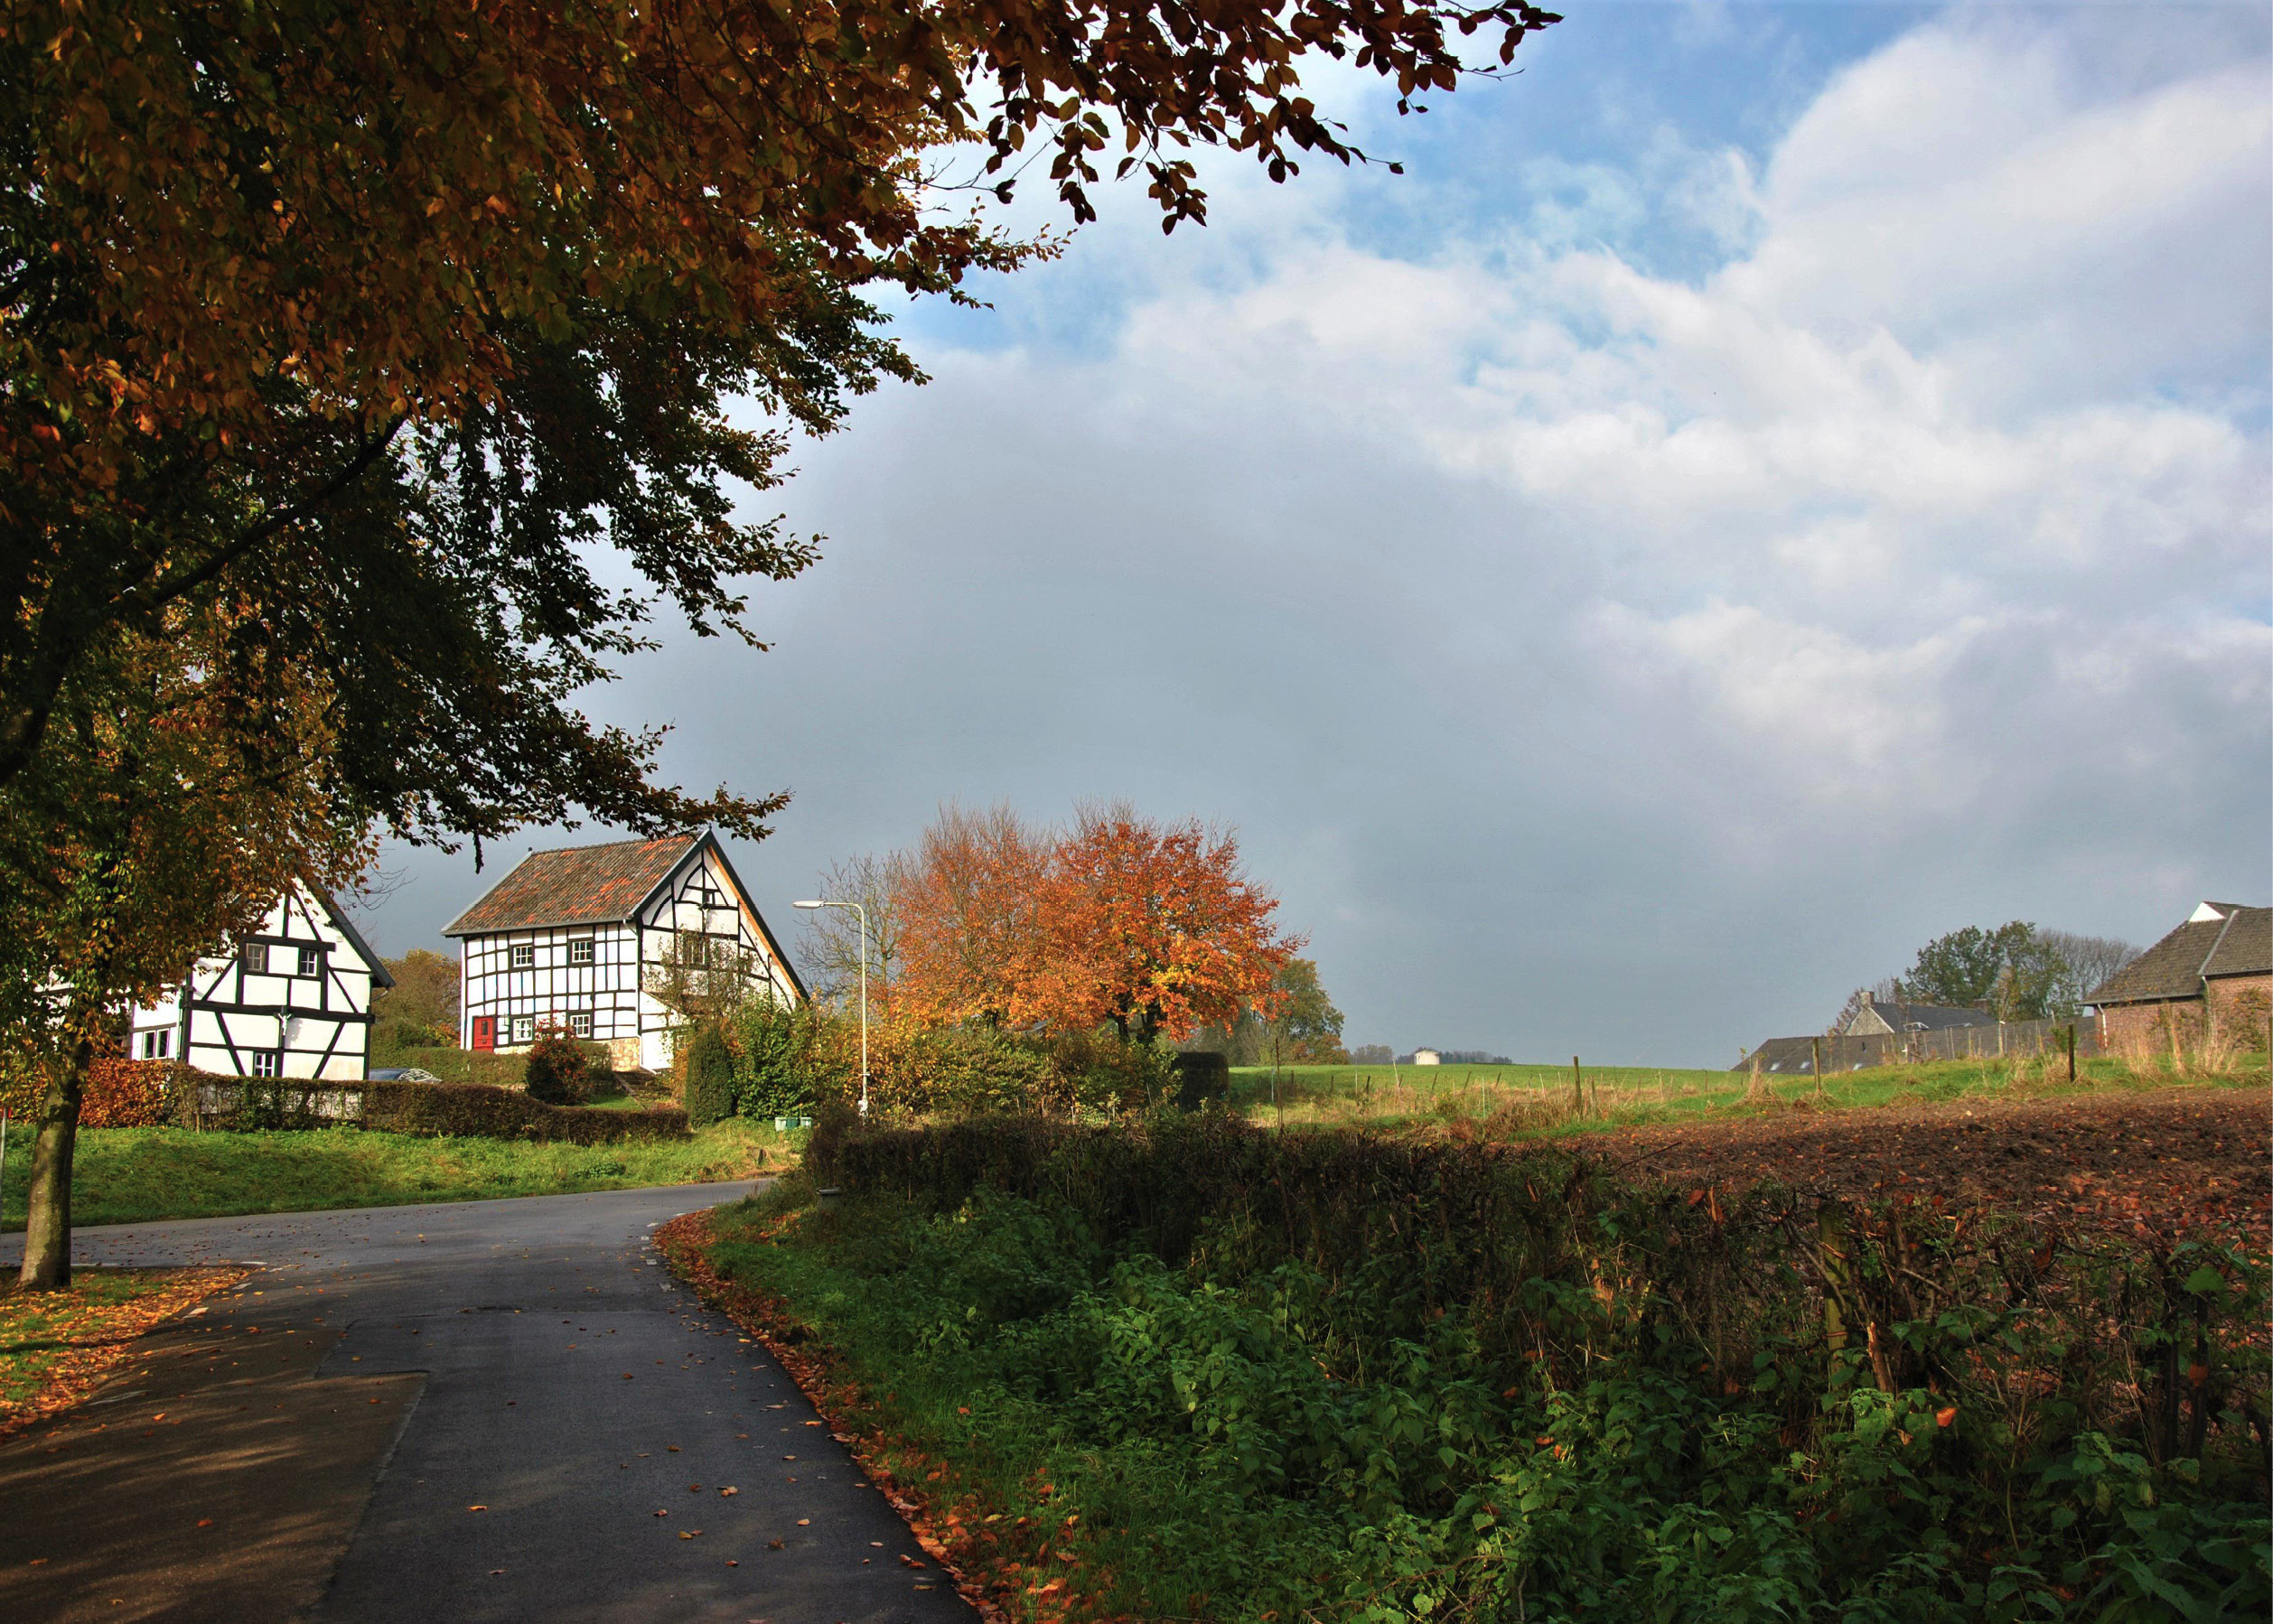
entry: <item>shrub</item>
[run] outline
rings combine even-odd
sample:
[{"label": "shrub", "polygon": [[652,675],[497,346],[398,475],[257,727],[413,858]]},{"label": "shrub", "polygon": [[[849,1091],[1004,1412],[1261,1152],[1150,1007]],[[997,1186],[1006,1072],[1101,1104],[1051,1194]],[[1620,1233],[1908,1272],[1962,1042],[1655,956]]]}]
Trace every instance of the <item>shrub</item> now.
[{"label": "shrub", "polygon": [[524,1083],[528,1098],[554,1106],[582,1105],[590,1096],[591,1086],[587,1072],[587,1057],[584,1049],[569,1035],[557,1028],[547,1028],[538,1034],[525,1059]]},{"label": "shrub", "polygon": [[1229,1097],[1230,1070],[1227,1058],[1220,1052],[1194,1051],[1175,1055],[1174,1064],[1177,1085],[1175,1104],[1183,1111],[1195,1111],[1210,1101],[1221,1102]]},{"label": "shrub", "polygon": [[706,1022],[695,1029],[688,1045],[684,1089],[685,1114],[691,1126],[706,1126],[733,1113],[734,1106],[734,1058],[717,1022]]},{"label": "shrub", "polygon": [[482,1085],[380,1082],[362,1085],[364,1128],[423,1135],[459,1135],[547,1141],[558,1140],[585,1144],[683,1139],[688,1136],[688,1115],[677,1108],[634,1111],[594,1111],[549,1106],[517,1090]]},{"label": "shrub", "polygon": [[91,1062],[83,1089],[80,1126],[90,1128],[156,1126],[172,1119],[170,1083],[175,1071],[187,1069],[172,1061],[105,1057]]},{"label": "shrub", "polygon": [[744,1116],[758,1117],[804,1110],[815,1103],[814,1054],[821,1017],[809,1005],[784,1005],[769,999],[753,1000],[733,1014],[728,1037],[732,1053],[733,1110]]}]

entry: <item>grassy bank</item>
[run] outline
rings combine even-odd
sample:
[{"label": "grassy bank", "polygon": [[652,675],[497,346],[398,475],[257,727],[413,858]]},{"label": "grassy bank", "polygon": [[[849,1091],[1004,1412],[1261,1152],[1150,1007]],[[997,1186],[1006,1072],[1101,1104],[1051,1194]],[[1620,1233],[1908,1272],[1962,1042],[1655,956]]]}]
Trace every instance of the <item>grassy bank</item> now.
[{"label": "grassy bank", "polygon": [[1978,1097],[2047,1096],[2166,1087],[2175,1080],[2263,1087],[2268,1079],[2265,1055],[2241,1056],[2218,1071],[2141,1069],[2116,1057],[2080,1058],[2073,1085],[2060,1057],[1946,1061],[1831,1073],[1823,1078],[1765,1077],[1721,1071],[1614,1068],[1530,1066],[1303,1067],[1235,1069],[1230,1101],[1234,1110],[1258,1125],[1397,1127],[1466,1121],[1522,1134],[1582,1133],[1595,1127],[1673,1125],[1790,1108],[1871,1108]]},{"label": "grassy bank", "polygon": [[246,1270],[225,1267],[192,1269],[77,1269],[70,1288],[58,1292],[22,1293],[10,1282],[0,1289],[0,1437],[77,1400],[132,1354],[136,1339],[151,1327],[242,1279]]},{"label": "grassy bank", "polygon": [[[783,1167],[790,1143],[766,1126],[732,1121],[702,1131],[688,1142],[585,1146],[463,1137],[427,1138],[351,1129],[267,1133],[194,1132],[173,1128],[89,1130],[79,1135],[74,1181],[73,1219],[82,1225],[140,1222],[165,1218],[487,1199],[739,1179]],[[17,1133],[8,1142],[0,1228],[23,1228],[29,1168],[29,1135]]]},{"label": "grassy bank", "polygon": [[1647,1620],[2262,1618],[2268,1606],[2263,1260],[2224,1249],[2041,1233],[1995,1214],[1792,1204],[1770,1189],[1740,1199],[1622,1187],[1562,1155],[1346,1133],[1259,1134],[1234,1124],[1162,1121],[1116,1132],[1026,1123],[858,1136],[822,1153],[847,1196],[828,1209],[801,1205],[798,1182],[715,1215],[698,1265],[743,1314],[821,1363],[836,1419],[927,1504],[935,1535],[1013,1617],[1041,1619]]}]

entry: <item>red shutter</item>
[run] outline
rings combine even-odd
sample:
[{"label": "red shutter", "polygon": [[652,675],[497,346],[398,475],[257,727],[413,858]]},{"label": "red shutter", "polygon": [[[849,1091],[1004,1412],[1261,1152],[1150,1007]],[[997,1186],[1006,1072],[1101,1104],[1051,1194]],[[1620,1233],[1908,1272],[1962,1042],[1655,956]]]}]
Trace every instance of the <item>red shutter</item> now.
[{"label": "red shutter", "polygon": [[495,1047],[496,1017],[484,1015],[473,1017],[472,1023],[472,1048],[476,1050],[493,1050]]}]

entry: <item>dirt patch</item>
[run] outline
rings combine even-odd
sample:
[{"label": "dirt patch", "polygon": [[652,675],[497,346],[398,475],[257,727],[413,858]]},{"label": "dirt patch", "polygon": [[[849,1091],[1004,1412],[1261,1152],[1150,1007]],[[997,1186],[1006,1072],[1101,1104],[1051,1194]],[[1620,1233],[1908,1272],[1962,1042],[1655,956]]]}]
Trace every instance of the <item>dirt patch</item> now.
[{"label": "dirt patch", "polygon": [[2203,1087],[2119,1095],[2012,1099],[1969,1098],[1941,1103],[1816,1112],[1798,1110],[1716,1123],[1619,1130],[1589,1136],[1589,1146],[1623,1172],[1700,1185],[1770,1181],[1851,1199],[1904,1194],[1976,1204],[2085,1226],[2164,1232],[2204,1227],[2263,1239],[2268,1212],[2273,1209],[2273,1098],[2262,1090]]}]

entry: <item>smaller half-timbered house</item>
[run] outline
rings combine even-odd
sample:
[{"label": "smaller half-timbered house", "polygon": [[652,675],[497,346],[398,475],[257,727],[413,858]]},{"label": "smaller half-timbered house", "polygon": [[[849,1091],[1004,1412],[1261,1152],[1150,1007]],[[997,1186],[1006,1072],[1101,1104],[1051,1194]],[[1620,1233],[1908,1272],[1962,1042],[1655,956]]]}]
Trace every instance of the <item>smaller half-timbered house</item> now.
[{"label": "smaller half-timbered house", "polygon": [[383,964],[333,900],[321,890],[297,880],[272,908],[257,932],[228,944],[223,953],[199,960],[182,987],[148,1007],[131,1012],[127,1052],[135,1059],[181,1059],[198,1069],[227,1076],[362,1080],[368,1063],[373,989],[394,985]]},{"label": "smaller half-timbered house", "polygon": [[696,944],[716,952],[712,962],[737,966],[755,992],[788,1005],[802,1002],[807,993],[714,835],[697,835],[533,852],[443,932],[461,943],[461,1042],[471,1050],[523,1049],[547,1027],[608,1046],[616,1068],[659,1070],[669,1066],[678,1017],[651,990],[667,959]]}]

